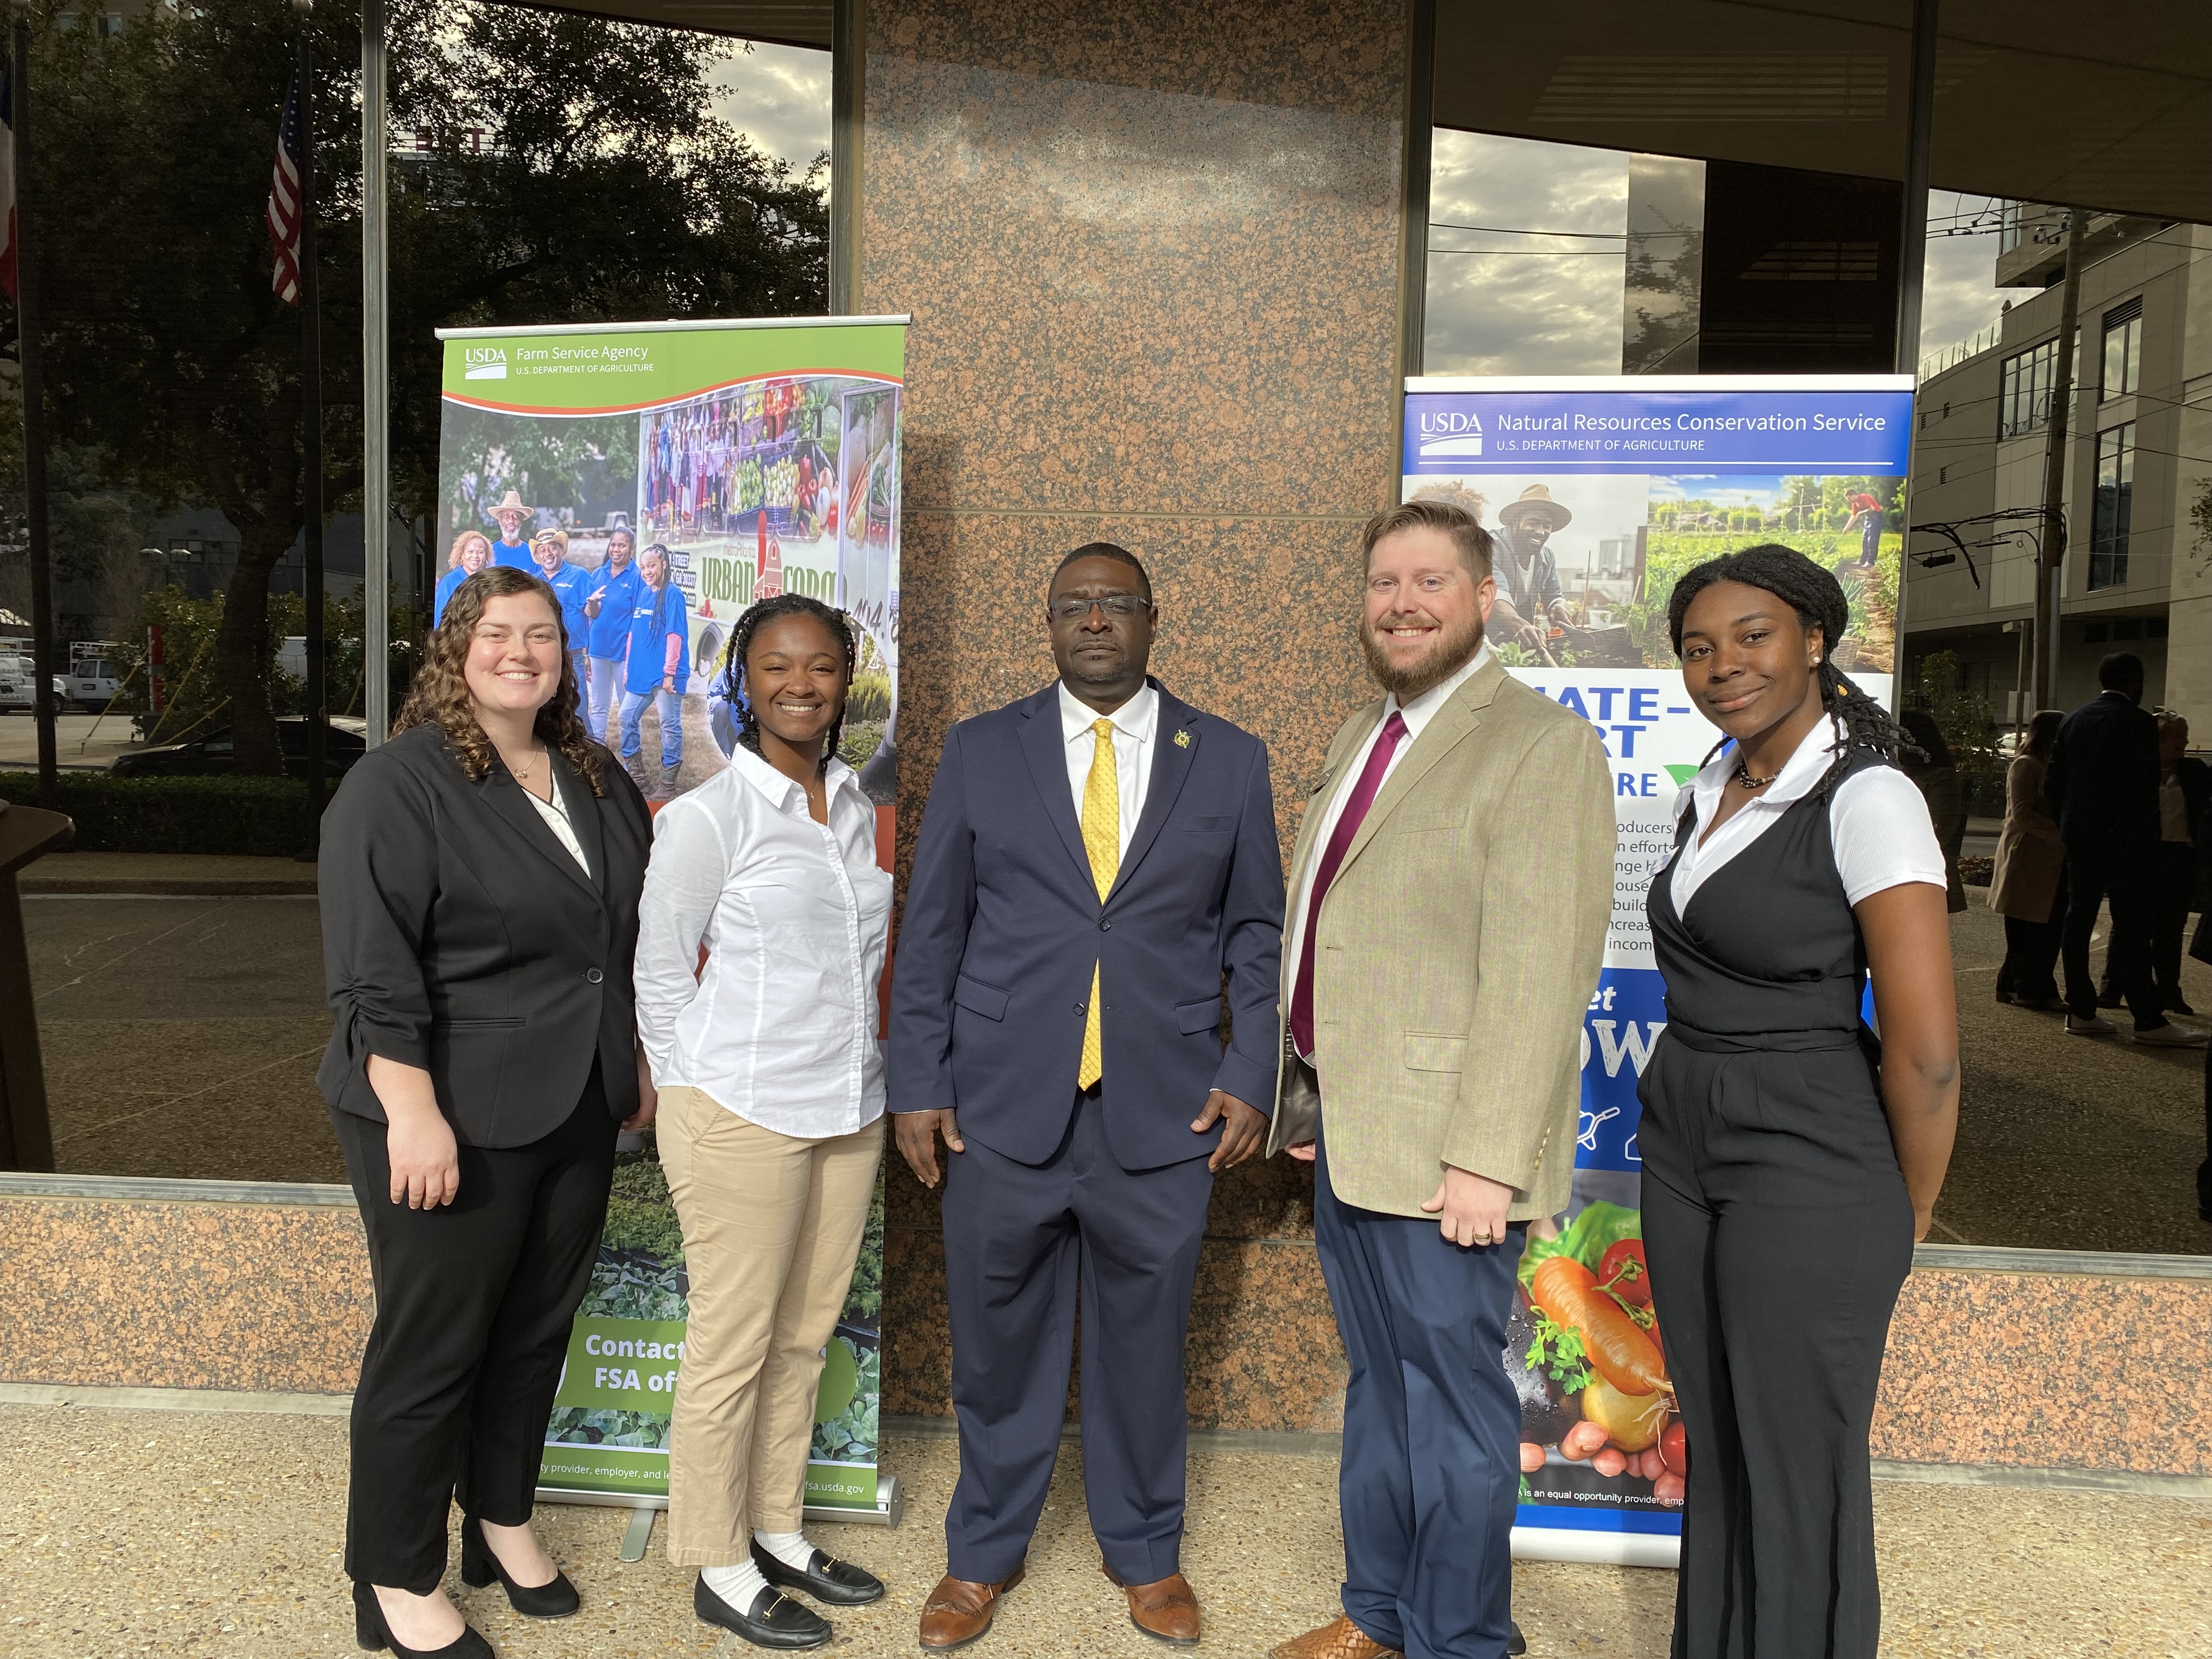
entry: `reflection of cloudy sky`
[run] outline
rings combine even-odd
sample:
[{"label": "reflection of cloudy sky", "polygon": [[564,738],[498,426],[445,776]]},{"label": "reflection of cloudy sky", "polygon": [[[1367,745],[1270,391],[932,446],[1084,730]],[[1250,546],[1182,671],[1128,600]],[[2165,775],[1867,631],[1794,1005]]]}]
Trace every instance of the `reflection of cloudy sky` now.
[{"label": "reflection of cloudy sky", "polygon": [[[830,145],[830,54],[826,51],[754,42],[750,50],[726,63],[717,76],[717,112],[744,131],[767,156],[788,161],[794,174],[803,176],[817,155],[826,155]],[[826,166],[821,181],[826,191],[828,179]]]},{"label": "reflection of cloudy sky", "polygon": [[[1625,230],[1629,158],[1626,154],[1438,129],[1434,137],[1425,369],[1431,374],[1616,374],[1620,372],[1625,252],[1610,237]],[[1941,349],[1995,321],[2006,299],[2021,294],[1992,287],[1997,240],[1994,198],[1931,191],[1928,216],[1932,228],[1990,227],[1970,234],[1935,236],[1928,243],[1923,304],[1922,352]],[[1577,236],[1510,234],[1533,231],[1580,233]],[[1498,228],[1483,232],[1449,228],[1468,225]]]},{"label": "reflection of cloudy sky", "polygon": [[[1451,224],[1616,235],[1626,228],[1628,163],[1626,154],[1438,129],[1434,135],[1425,371],[1432,374],[1619,374],[1620,366],[1625,250],[1619,241],[1448,229]],[[1481,249],[1473,255],[1443,252],[1445,248]]]}]

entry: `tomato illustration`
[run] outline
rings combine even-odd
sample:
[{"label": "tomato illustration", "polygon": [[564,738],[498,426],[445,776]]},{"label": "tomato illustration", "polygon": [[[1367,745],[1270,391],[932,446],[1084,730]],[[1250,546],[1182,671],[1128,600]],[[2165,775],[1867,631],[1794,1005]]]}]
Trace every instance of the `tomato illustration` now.
[{"label": "tomato illustration", "polygon": [[1611,1290],[1624,1301],[1639,1308],[1650,1306],[1652,1292],[1641,1238],[1623,1238],[1612,1244],[1602,1255],[1595,1278],[1599,1285]]}]

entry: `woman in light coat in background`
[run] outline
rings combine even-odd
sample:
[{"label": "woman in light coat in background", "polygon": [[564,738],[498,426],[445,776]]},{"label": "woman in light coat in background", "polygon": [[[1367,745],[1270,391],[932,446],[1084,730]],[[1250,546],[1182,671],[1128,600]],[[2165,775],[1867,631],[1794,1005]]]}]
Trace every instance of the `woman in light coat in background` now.
[{"label": "woman in light coat in background", "polygon": [[2044,792],[2049,758],[2063,715],[2058,710],[2045,709],[2032,716],[2021,753],[2008,770],[2006,812],[1996,854],[1989,905],[2005,918],[2007,951],[1996,983],[1996,1000],[2045,1012],[2063,1006],[2054,970],[2061,945],[2064,913],[2064,849],[2057,823],[2049,811]]}]

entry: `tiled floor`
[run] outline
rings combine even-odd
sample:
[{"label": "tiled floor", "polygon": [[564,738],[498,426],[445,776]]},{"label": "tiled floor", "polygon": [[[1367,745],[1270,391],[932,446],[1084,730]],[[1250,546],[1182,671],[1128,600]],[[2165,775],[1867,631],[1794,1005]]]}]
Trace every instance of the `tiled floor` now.
[{"label": "tiled floor", "polygon": [[[343,1418],[4,1406],[0,1416],[0,1654],[70,1659],[181,1654],[276,1659],[354,1651],[340,1560],[345,1481]],[[2212,1652],[2212,1506],[2162,1498],[1887,1484],[1876,1489],[1887,1615],[1883,1654],[2005,1659],[2200,1659]],[[1341,1563],[1331,1458],[1202,1449],[1193,1455],[1187,1568],[1206,1605],[1206,1652],[1257,1659],[1276,1641],[1333,1615]],[[667,1653],[732,1656],[753,1650],[696,1621],[689,1610],[689,1574],[669,1565],[659,1533],[645,1561],[618,1562],[625,1513],[576,1506],[540,1509],[544,1534],[585,1595],[585,1612],[570,1621],[534,1625],[511,1616],[495,1590],[465,1592],[464,1606],[510,1659],[608,1659]],[[1012,1595],[975,1659],[1157,1658],[1162,1650],[1129,1628],[1118,1597],[1101,1577],[1082,1510],[1078,1457],[1069,1447],[1030,1559],[1030,1578]],[[887,1446],[885,1463],[907,1482],[907,1518],[899,1528],[818,1528],[818,1540],[876,1569],[893,1589],[886,1603],[837,1619],[839,1656],[920,1655],[911,1636],[921,1601],[942,1569],[940,1521],[957,1467],[951,1440],[904,1438]],[[1658,1659],[1666,1653],[1674,1576],[1670,1572],[1526,1563],[1516,1571],[1516,1611],[1534,1655]]]}]

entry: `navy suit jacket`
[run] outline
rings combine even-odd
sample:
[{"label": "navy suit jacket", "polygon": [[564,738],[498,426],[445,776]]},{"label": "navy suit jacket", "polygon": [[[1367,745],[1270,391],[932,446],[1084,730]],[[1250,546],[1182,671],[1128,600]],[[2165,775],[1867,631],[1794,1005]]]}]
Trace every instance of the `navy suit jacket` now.
[{"label": "navy suit jacket", "polygon": [[2158,792],[2162,775],[2155,718],[2119,693],[2109,690],[2067,715],[2056,738],[2045,781],[2045,799],[2067,847],[2078,851],[2131,851],[2147,855],[2160,837]]},{"label": "navy suit jacket", "polygon": [[[948,735],[921,828],[896,945],[888,1065],[890,1111],[956,1109],[960,1132],[1014,1161],[1039,1165],[1055,1154],[1072,1119],[1093,965],[1102,984],[1103,1094],[1109,1144],[1124,1170],[1153,1169],[1212,1153],[1221,1128],[1194,1135],[1188,1127],[1216,1087],[1267,1113],[1274,1100],[1276,1015],[1284,890],[1265,745],[1242,729],[1182,702],[1159,690],[1158,733],[1144,809],[1112,889],[1102,904],[1090,871],[1070,783],[1056,683],[1023,700],[955,726]],[[1224,984],[1233,1037],[1220,1040]]]}]

